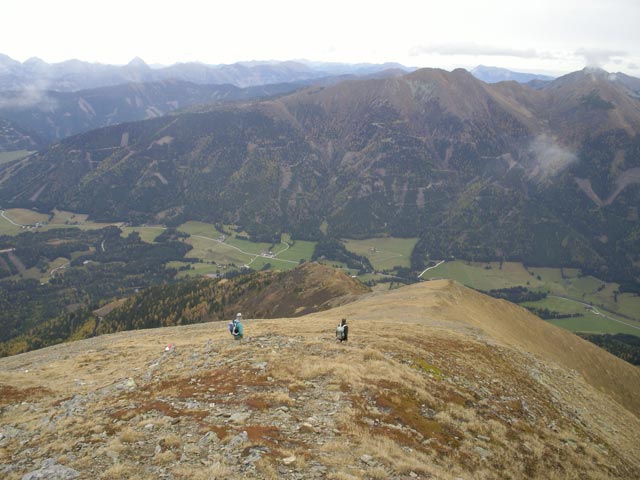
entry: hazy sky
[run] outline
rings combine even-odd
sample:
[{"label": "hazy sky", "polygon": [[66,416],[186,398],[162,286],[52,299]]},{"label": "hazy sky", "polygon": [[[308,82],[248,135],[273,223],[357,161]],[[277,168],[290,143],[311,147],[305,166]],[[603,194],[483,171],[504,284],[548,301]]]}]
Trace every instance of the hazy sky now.
[{"label": "hazy sky", "polygon": [[295,0],[225,0],[221,1],[175,0],[2,0],[0,7],[0,52],[22,62],[33,55],[52,63],[72,58],[103,63],[124,64],[137,55],[149,63],[171,64],[176,62],[197,61],[213,64],[250,60],[278,60],[301,59],[343,62],[398,62],[409,66],[446,68],[469,67],[481,64],[534,72],[565,73],[591,64],[640,77],[640,0],[415,0],[338,0],[311,1]]}]

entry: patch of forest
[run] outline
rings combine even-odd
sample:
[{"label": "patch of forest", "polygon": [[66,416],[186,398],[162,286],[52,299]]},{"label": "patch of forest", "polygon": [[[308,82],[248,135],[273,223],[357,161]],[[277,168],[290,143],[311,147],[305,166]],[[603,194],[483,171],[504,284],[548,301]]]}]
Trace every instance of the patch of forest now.
[{"label": "patch of forest", "polygon": [[13,254],[28,268],[37,267],[46,272],[48,262],[61,257],[69,260],[69,265],[55,275],[46,283],[5,273],[0,281],[0,355],[13,354],[53,344],[71,338],[81,330],[92,330],[91,325],[95,326],[95,319],[91,312],[102,304],[116,298],[121,298],[151,285],[173,282],[178,271],[164,267],[166,263],[173,260],[184,260],[184,256],[192,247],[169,234],[153,244],[143,242],[136,231],[123,238],[118,227],[109,227],[98,230],[63,229],[23,233],[19,235],[0,237],[1,249],[14,248]]},{"label": "patch of forest", "polygon": [[578,335],[595,344],[622,359],[636,366],[640,365],[640,337],[626,334],[590,334],[582,333]]}]

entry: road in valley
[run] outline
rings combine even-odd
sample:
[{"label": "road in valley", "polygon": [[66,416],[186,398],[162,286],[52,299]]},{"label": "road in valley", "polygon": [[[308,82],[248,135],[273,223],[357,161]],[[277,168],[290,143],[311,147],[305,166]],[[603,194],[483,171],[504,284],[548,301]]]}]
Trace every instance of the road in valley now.
[{"label": "road in valley", "polygon": [[250,265],[258,258],[266,258],[283,262],[295,264],[298,264],[299,262],[277,258],[277,255],[286,251],[290,246],[284,242],[280,242],[288,246],[282,250],[281,250],[275,254],[271,257],[267,257],[263,255],[244,251],[241,249],[235,246],[220,240],[200,235],[190,235],[193,237],[209,240],[225,245],[240,252],[241,253],[248,256],[252,258],[250,262],[245,265]]},{"label": "road in valley", "polygon": [[24,226],[15,222],[11,219],[5,215],[5,211],[4,210],[0,210],[0,216],[15,226],[21,227]]},{"label": "road in valley", "polygon": [[549,295],[549,297],[556,298],[576,303],[588,308],[595,314],[602,317],[607,319],[630,327],[635,329],[640,330],[640,326],[634,325],[611,317],[605,314],[600,311],[594,306],[587,303],[576,300],[570,298],[554,295]]},{"label": "road in valley", "polygon": [[445,263],[445,260],[442,260],[435,265],[427,268],[421,273],[418,276],[418,278],[421,278],[424,274],[425,273],[430,270],[436,268],[442,264]]}]

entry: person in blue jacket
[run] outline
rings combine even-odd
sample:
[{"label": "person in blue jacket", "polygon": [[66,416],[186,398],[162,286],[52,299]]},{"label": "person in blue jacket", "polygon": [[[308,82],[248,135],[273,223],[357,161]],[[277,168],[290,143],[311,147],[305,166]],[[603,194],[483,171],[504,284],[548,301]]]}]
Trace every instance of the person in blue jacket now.
[{"label": "person in blue jacket", "polygon": [[239,340],[243,338],[243,326],[241,322],[242,318],[242,313],[237,313],[236,317],[229,325],[229,329],[235,340]]}]

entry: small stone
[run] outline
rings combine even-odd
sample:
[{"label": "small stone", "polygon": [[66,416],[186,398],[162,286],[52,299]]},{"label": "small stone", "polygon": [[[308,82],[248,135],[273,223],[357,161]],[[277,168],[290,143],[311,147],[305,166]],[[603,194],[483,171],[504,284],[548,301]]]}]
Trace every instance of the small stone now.
[{"label": "small stone", "polygon": [[242,423],[246,422],[249,418],[250,417],[250,413],[242,412],[239,412],[232,414],[229,418],[230,421],[234,423]]},{"label": "small stone", "polygon": [[478,439],[486,442],[490,442],[490,438],[482,435],[478,435],[477,438]]},{"label": "small stone", "polygon": [[491,452],[488,450],[478,446],[474,448],[476,449],[475,450],[482,459],[485,459],[491,456]]},{"label": "small stone", "polygon": [[360,460],[364,463],[370,466],[375,463],[372,456],[370,455],[365,454],[360,457]]},{"label": "small stone", "polygon": [[148,423],[150,424],[147,424],[143,427],[147,430],[153,430],[154,428],[154,424]]},{"label": "small stone", "polygon": [[119,457],[119,453],[113,450],[106,450],[105,454],[106,454],[107,457],[114,461],[116,461]]},{"label": "small stone", "polygon": [[409,474],[409,476],[413,478],[417,478],[418,476],[418,474],[412,471]]},{"label": "small stone", "polygon": [[289,465],[296,461],[296,457],[292,455],[293,456],[287,457],[282,459],[282,461],[285,465]]},{"label": "small stone", "polygon": [[265,370],[268,364],[266,363],[268,362],[257,362],[252,365],[252,367],[261,370]]},{"label": "small stone", "polygon": [[242,431],[242,432],[235,436],[229,441],[228,446],[230,447],[234,447],[248,441],[248,435],[246,431]]},{"label": "small stone", "polygon": [[217,435],[214,431],[210,431],[201,437],[201,438],[198,443],[201,444],[208,444],[216,442],[219,440]]},{"label": "small stone", "polygon": [[198,454],[200,453],[200,449],[196,444],[188,443],[184,445],[183,450],[184,454]]}]

